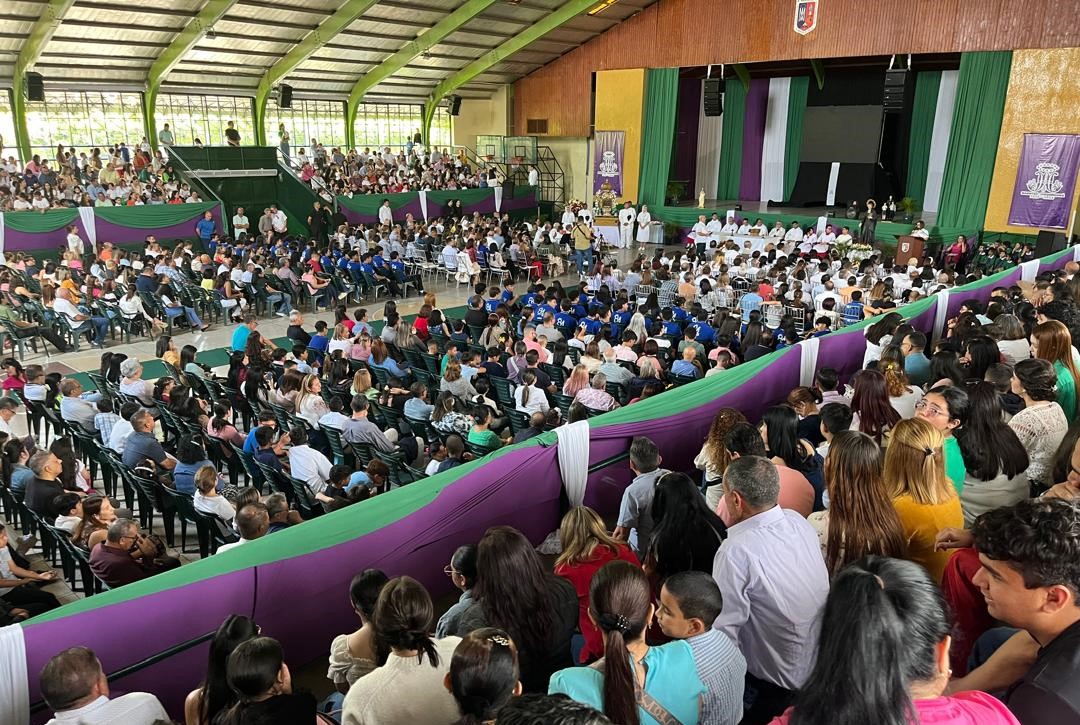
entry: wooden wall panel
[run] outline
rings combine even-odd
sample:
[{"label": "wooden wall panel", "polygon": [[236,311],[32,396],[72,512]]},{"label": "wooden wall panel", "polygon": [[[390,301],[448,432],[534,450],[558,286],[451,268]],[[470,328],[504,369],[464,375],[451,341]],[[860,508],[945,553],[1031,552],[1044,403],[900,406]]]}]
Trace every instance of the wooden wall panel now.
[{"label": "wooden wall panel", "polygon": [[598,70],[659,67],[681,67],[709,64],[918,53],[1080,46],[1080,2],[1048,0],[884,0],[872,4],[861,0],[826,0],[816,30],[804,38],[793,31],[795,0],[661,0],[631,18],[515,83],[515,133],[525,133],[525,118],[549,118],[550,135],[581,136],[589,135],[591,74]]}]

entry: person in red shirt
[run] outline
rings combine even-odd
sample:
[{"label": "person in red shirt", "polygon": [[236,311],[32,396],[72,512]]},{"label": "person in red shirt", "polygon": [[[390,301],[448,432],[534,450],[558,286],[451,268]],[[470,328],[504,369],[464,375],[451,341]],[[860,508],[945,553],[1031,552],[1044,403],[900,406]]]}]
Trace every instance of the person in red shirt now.
[{"label": "person in red shirt", "polygon": [[577,506],[568,511],[561,521],[559,535],[562,551],[555,564],[554,573],[565,578],[574,586],[579,602],[579,628],[584,638],[584,644],[577,656],[577,661],[583,665],[601,658],[604,652],[603,637],[597,625],[593,623],[588,614],[590,585],[593,577],[599,569],[609,562],[616,560],[622,560],[638,566],[639,562],[627,544],[617,540],[608,534],[600,516],[589,507]]}]

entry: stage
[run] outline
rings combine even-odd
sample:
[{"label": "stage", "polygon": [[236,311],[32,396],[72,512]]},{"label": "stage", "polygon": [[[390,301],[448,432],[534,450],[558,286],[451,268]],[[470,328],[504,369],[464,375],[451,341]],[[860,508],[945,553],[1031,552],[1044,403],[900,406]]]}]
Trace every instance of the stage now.
[{"label": "stage", "polygon": [[[737,205],[741,205],[743,211],[735,213],[750,217],[752,224],[756,214],[766,214],[783,219],[785,215],[793,217],[814,217],[825,216],[829,217],[828,223],[834,224],[838,223],[842,226],[858,226],[858,219],[847,219],[846,214],[846,207],[832,207],[770,206],[767,202],[705,199],[705,208],[700,211],[709,215],[716,211],[720,213],[722,219],[725,214],[719,210],[735,210]],[[936,224],[937,212],[917,212],[913,214],[912,226],[915,220],[922,219],[928,228]],[[697,200],[677,204],[679,211],[697,207]],[[897,216],[891,223],[905,224],[902,210],[898,209]]]}]

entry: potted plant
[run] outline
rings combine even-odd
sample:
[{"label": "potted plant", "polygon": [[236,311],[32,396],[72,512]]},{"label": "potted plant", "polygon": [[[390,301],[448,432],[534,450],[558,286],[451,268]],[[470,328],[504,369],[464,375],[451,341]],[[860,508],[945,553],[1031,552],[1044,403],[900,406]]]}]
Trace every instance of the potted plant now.
[{"label": "potted plant", "polygon": [[918,203],[913,198],[906,196],[900,201],[900,206],[903,211],[903,220],[908,223],[912,223],[914,219],[914,215],[920,208]]}]

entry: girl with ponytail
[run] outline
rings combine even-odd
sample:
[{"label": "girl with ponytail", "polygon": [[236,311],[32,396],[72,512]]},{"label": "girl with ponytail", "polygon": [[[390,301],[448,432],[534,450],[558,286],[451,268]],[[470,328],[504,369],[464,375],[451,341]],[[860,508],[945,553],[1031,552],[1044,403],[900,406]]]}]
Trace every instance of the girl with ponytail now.
[{"label": "girl with ponytail", "polygon": [[498,713],[512,698],[521,694],[522,686],[520,681],[517,648],[505,631],[495,628],[481,628],[465,636],[454,651],[449,670],[444,682],[446,689],[452,694],[462,714],[456,725],[478,725],[494,722]]},{"label": "girl with ponytail", "polygon": [[968,691],[942,697],[951,674],[949,667],[950,627],[940,589],[923,568],[907,561],[870,556],[847,567],[834,579],[824,609],[816,666],[794,700],[794,708],[773,721],[773,725],[904,725],[933,722],[939,725],[1017,725],[1017,720],[1001,702],[984,692]]},{"label": "girl with ponytail", "polygon": [[938,532],[946,528],[963,528],[963,516],[959,496],[945,472],[944,447],[944,435],[933,425],[920,417],[900,421],[893,429],[891,441],[886,451],[883,475],[884,483],[898,515],[908,547],[908,558],[926,567],[935,581],[939,582],[952,551],[935,551],[935,542]]},{"label": "girl with ponytail", "polygon": [[407,576],[390,579],[382,588],[375,606],[372,623],[379,652],[388,652],[383,664],[350,686],[343,704],[342,725],[373,725],[381,723],[408,722],[429,725],[451,725],[459,719],[458,703],[444,685],[453,652],[462,639],[452,636],[434,642],[429,634],[434,625],[434,608],[429,594],[419,582]]},{"label": "girl with ponytail", "polygon": [[549,693],[565,693],[575,700],[602,710],[611,721],[619,725],[641,725],[645,723],[698,723],[700,714],[700,698],[707,691],[697,673],[690,645],[680,640],[652,648],[645,643],[645,632],[654,614],[649,581],[640,568],[624,561],[613,561],[602,567],[593,578],[590,589],[589,616],[601,630],[604,643],[604,658],[590,667],[574,667],[556,672],[551,679]]}]

